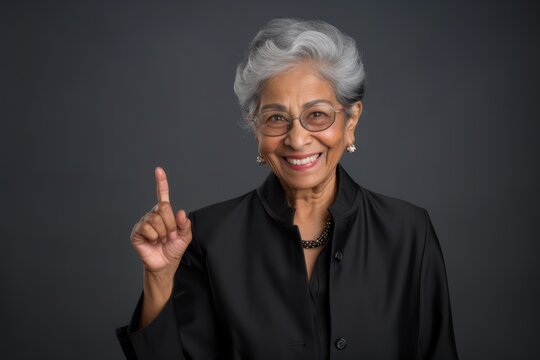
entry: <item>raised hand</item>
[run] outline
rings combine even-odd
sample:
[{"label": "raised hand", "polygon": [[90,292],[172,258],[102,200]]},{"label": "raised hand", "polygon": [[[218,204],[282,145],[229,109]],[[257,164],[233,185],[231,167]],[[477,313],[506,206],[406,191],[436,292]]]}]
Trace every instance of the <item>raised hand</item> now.
[{"label": "raised hand", "polygon": [[132,244],[143,263],[146,272],[157,273],[165,272],[170,274],[174,274],[180,262],[183,255],[192,239],[191,227],[191,223],[183,209],[174,214],[169,199],[169,187],[165,171],[158,166],[155,170],[157,204],[137,222],[133,228],[131,235]]}]

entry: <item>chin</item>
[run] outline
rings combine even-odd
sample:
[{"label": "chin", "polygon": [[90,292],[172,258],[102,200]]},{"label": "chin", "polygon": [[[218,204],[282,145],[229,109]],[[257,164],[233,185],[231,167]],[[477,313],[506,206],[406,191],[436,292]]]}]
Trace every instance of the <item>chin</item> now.
[{"label": "chin", "polygon": [[326,178],[318,174],[314,174],[310,175],[299,175],[294,177],[286,176],[281,178],[281,182],[286,186],[294,190],[306,190],[315,188],[319,186],[325,182]]}]

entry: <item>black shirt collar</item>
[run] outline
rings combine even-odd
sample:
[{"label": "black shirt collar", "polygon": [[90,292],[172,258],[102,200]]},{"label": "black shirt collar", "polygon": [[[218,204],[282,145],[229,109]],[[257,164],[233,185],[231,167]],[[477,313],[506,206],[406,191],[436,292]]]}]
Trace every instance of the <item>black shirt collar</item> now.
[{"label": "black shirt collar", "polygon": [[[256,191],[260,199],[269,215],[277,220],[288,224],[292,224],[295,210],[288,205],[283,188],[279,180],[275,174],[271,173]],[[342,167],[338,165],[336,170],[337,174],[337,183],[338,188],[336,198],[330,207],[329,211],[335,219],[347,216],[358,207],[360,192],[360,188]]]}]

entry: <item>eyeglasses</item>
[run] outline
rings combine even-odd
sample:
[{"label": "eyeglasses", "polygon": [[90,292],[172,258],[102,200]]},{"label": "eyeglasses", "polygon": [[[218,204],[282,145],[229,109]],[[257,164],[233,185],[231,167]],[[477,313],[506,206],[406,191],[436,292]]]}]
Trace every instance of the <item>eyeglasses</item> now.
[{"label": "eyeglasses", "polygon": [[[335,122],[336,113],[343,112],[345,108],[336,110],[331,106],[327,104],[317,104],[308,108],[303,111],[298,118],[302,127],[311,132],[319,132],[327,129]],[[296,119],[291,117],[287,112],[278,110],[267,110],[259,113],[253,120],[254,126],[263,134],[267,136],[280,136],[285,134],[291,129],[293,120]]]}]

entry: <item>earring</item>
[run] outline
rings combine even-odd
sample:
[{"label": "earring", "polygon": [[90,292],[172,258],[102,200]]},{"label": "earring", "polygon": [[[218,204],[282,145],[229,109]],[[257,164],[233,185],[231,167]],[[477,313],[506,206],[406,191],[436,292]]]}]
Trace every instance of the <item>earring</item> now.
[{"label": "earring", "polygon": [[256,158],[256,160],[257,164],[261,166],[265,164],[266,162],[266,161],[262,155],[258,155]]},{"label": "earring", "polygon": [[356,150],[356,146],[354,144],[350,144],[346,146],[346,151],[349,153],[354,153]]}]

